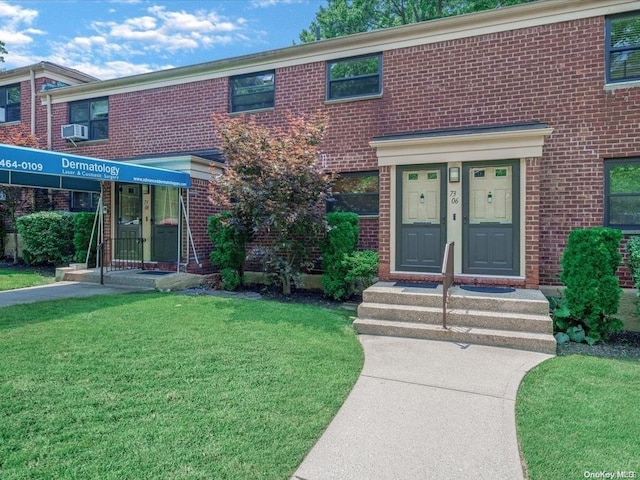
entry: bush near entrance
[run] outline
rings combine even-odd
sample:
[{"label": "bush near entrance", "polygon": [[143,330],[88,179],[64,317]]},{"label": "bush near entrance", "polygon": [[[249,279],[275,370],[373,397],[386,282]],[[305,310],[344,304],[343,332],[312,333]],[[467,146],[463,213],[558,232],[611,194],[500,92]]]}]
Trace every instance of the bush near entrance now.
[{"label": "bush near entrance", "polygon": [[561,259],[562,271],[559,277],[566,287],[564,305],[556,311],[556,329],[560,331],[556,337],[560,343],[568,339],[559,334],[565,332],[568,337],[573,336],[575,341],[586,341],[590,343],[606,340],[611,333],[622,330],[622,321],[613,317],[617,312],[622,291],[615,271],[621,263],[621,256],[618,249],[622,238],[622,231],[615,229],[598,227],[594,228],[573,230],[569,236],[566,248]]}]

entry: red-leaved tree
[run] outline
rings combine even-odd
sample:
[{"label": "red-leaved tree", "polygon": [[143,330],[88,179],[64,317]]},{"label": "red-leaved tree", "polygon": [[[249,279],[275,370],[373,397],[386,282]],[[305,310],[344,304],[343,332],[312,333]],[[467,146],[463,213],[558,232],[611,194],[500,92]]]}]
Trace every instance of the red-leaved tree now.
[{"label": "red-leaved tree", "polygon": [[[0,252],[4,253],[4,241],[7,231],[7,219],[12,226],[14,238],[13,246],[14,244],[13,259],[14,263],[18,263],[18,235],[15,226],[16,222],[16,218],[19,212],[24,210],[30,204],[24,197],[23,193],[25,189],[20,187],[14,187],[0,184],[0,219],[0,245],[2,248]],[[25,125],[20,124],[18,125],[11,125],[0,128],[0,144],[19,146],[34,148],[39,148],[39,143],[37,137],[29,132]]]},{"label": "red-leaved tree", "polygon": [[330,176],[323,171],[319,162],[319,147],[326,124],[326,116],[320,113],[307,117],[289,115],[283,126],[267,127],[258,123],[253,116],[231,116],[214,113],[213,118],[228,166],[226,173],[213,179],[210,184],[211,200],[231,214],[227,221],[247,242],[257,240],[261,246],[255,251],[262,259],[265,269],[282,287],[284,294],[290,294],[292,285],[299,283],[301,273],[313,264],[313,255],[326,231],[323,203],[330,188]]}]

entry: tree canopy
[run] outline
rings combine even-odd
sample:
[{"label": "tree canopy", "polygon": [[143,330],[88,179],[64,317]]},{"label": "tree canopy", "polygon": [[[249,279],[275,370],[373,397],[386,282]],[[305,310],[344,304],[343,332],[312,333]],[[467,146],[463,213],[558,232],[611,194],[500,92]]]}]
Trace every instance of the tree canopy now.
[{"label": "tree canopy", "polygon": [[300,40],[304,43],[385,28],[392,27],[457,15],[535,1],[536,0],[327,0],[327,6],[320,7],[308,29],[304,29],[300,35]]}]

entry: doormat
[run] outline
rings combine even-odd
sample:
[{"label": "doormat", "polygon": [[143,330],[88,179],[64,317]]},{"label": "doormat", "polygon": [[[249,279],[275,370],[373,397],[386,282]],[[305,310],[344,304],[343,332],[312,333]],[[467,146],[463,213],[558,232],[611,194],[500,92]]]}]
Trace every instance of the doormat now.
[{"label": "doormat", "polygon": [[160,271],[140,271],[142,272],[137,272],[138,274],[149,275],[158,275],[158,276],[171,274],[176,272]]},{"label": "doormat", "polygon": [[460,286],[461,289],[474,292],[487,293],[509,293],[517,291],[515,288],[507,287],[478,286],[471,286],[465,285],[467,286]]},{"label": "doormat", "polygon": [[395,282],[394,286],[400,287],[411,288],[430,288],[432,289],[437,288],[438,284],[436,283],[419,283],[407,282],[397,281],[399,282]]}]

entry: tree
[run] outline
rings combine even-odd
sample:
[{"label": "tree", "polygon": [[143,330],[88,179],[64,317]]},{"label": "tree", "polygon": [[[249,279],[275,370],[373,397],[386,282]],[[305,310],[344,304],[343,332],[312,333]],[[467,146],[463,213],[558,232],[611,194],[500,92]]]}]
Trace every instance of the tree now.
[{"label": "tree", "polygon": [[307,118],[288,115],[284,126],[268,127],[258,124],[254,117],[233,117],[214,113],[213,117],[226,159],[228,168],[225,174],[213,179],[210,184],[211,198],[215,205],[229,212],[229,218],[225,219],[247,243],[259,237],[263,246],[257,249],[267,273],[271,274],[282,287],[284,294],[290,294],[292,285],[298,282],[304,269],[313,265],[314,249],[326,231],[323,202],[329,189],[330,178],[322,169],[318,161],[319,154],[318,147],[325,129],[326,117],[318,113]]},{"label": "tree", "polygon": [[[13,229],[14,239],[14,250],[13,255],[14,263],[18,263],[18,233],[16,227],[15,229],[18,212],[23,211],[28,207],[29,202],[23,197],[24,189],[20,187],[13,187],[4,185],[0,185],[0,201],[0,237],[2,248],[1,252],[4,252],[4,240],[6,233],[6,221],[8,220]],[[0,143],[34,148],[38,148],[39,143],[36,137],[28,131],[26,127],[22,125],[8,126],[0,130]]]},{"label": "tree", "polygon": [[5,43],[2,41],[0,41],[0,63],[4,63],[5,59],[4,60],[4,55],[8,53],[5,47]]},{"label": "tree", "polygon": [[444,17],[531,2],[536,0],[327,0],[327,7],[321,7],[309,27],[301,32],[300,39],[304,44],[321,39],[333,38],[347,35],[420,22]]}]

